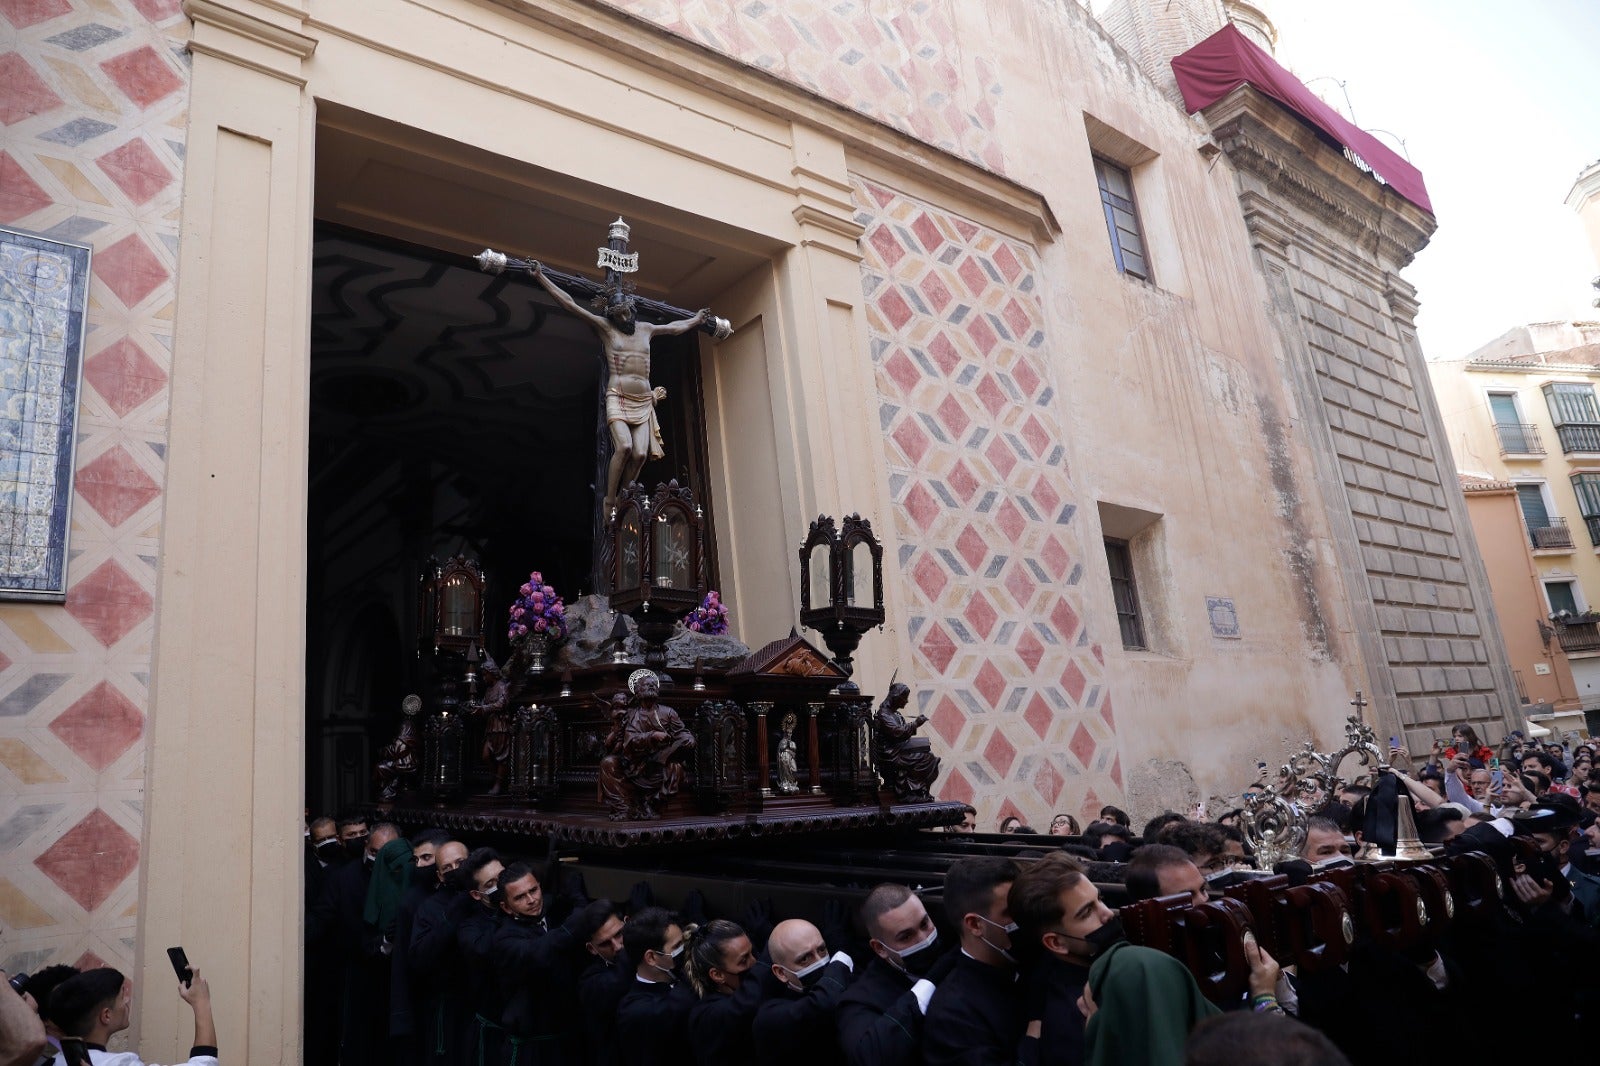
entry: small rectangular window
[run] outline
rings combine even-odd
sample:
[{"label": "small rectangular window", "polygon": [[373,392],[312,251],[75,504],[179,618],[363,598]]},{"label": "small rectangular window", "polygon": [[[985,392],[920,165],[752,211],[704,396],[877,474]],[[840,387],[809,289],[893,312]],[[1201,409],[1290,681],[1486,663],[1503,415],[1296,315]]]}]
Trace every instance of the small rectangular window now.
[{"label": "small rectangular window", "polygon": [[1517,406],[1515,394],[1511,393],[1489,393],[1490,406],[1494,422],[1498,425],[1516,425],[1522,422]]},{"label": "small rectangular window", "polygon": [[1555,581],[1544,583],[1552,614],[1560,614],[1565,611],[1568,615],[1575,615],[1580,613],[1574,589],[1573,583],[1569,581]]},{"label": "small rectangular window", "polygon": [[1146,258],[1144,241],[1135,203],[1132,179],[1128,170],[1097,156],[1094,163],[1104,213],[1117,267],[1122,272],[1144,280],[1150,280],[1150,272]]},{"label": "small rectangular window", "polygon": [[1105,538],[1104,542],[1106,552],[1115,608],[1117,613],[1123,646],[1128,649],[1143,650],[1147,647],[1142,623],[1131,555],[1127,541]]}]

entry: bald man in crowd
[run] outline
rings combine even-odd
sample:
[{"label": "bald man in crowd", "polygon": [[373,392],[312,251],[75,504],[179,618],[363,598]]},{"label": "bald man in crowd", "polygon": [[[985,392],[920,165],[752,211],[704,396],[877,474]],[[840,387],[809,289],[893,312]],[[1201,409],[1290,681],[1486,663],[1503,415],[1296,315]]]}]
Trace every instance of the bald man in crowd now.
[{"label": "bald man in crowd", "polygon": [[771,964],[763,976],[763,1000],[754,1020],[753,1033],[758,1062],[775,1066],[817,1066],[835,1061],[840,1056],[835,1019],[839,1000],[849,984],[855,962],[841,950],[831,955],[820,931],[809,921],[793,919],[778,923],[767,941]]}]

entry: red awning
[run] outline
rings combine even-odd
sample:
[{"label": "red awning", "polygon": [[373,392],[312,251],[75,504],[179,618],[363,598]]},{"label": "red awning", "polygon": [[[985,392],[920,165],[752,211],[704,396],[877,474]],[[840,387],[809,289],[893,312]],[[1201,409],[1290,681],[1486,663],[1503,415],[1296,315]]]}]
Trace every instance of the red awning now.
[{"label": "red awning", "polygon": [[1432,210],[1421,172],[1392,150],[1339,114],[1230,23],[1170,62],[1189,112],[1201,111],[1245,83],[1273,99],[1341,144],[1404,198],[1428,212]]}]

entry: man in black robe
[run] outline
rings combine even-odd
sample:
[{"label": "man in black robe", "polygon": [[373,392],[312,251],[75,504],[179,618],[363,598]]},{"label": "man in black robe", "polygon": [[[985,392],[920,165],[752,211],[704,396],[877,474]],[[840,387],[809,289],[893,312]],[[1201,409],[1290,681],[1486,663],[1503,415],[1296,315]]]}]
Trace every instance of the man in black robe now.
[{"label": "man in black robe", "polygon": [[954,963],[957,952],[941,952],[937,931],[921,900],[906,886],[890,882],[873,888],[862,905],[861,916],[874,957],[840,999],[837,1016],[840,1043],[847,1066],[917,1066],[921,1061],[921,1038],[924,1016],[936,986],[934,968],[942,962],[945,973]]},{"label": "man in black robe", "polygon": [[390,940],[389,1034],[397,1063],[401,1066],[421,1066],[424,1060],[422,1043],[419,1038],[422,1025],[416,996],[413,987],[413,970],[409,960],[411,938],[417,914],[421,908],[440,888],[440,865],[446,853],[455,867],[465,860],[468,850],[464,844],[450,840],[445,830],[431,829],[418,834],[411,840],[415,862],[410,885],[403,896],[395,919],[394,932]]},{"label": "man in black robe", "polygon": [[515,862],[499,874],[497,899],[507,918],[497,928],[489,952],[505,1005],[501,1020],[510,1050],[509,1060],[523,1066],[567,1066],[578,1062],[579,1030],[576,993],[573,981],[577,963],[575,927],[582,919],[581,911],[573,911],[567,925],[551,926],[546,919],[543,887],[530,865]]},{"label": "man in black robe", "polygon": [[633,983],[617,1008],[617,1038],[620,1060],[630,1066],[690,1066],[693,1062],[687,1035],[687,1018],[695,1000],[687,984],[678,981],[678,965],[684,949],[684,930],[668,911],[658,907],[648,907],[631,916],[624,929],[624,950],[629,959],[637,959]]},{"label": "man in black robe", "polygon": [[371,933],[364,916],[376,853],[400,835],[397,827],[389,823],[378,823],[366,834],[360,861],[348,861],[327,878],[319,902],[306,913],[306,943],[327,940],[343,971],[340,1004],[340,1066],[367,1066],[383,1054],[386,1044],[388,1003],[389,961],[378,938]]},{"label": "man in black robe", "polygon": [[685,976],[698,998],[688,1017],[688,1034],[697,1066],[718,1066],[756,1061],[753,1033],[754,1017],[761,1003],[761,983],[751,939],[740,925],[726,920],[712,920],[700,926],[691,936],[686,946]]},{"label": "man in black robe", "polygon": [[471,854],[463,868],[470,886],[468,893],[474,904],[462,919],[457,931],[456,945],[470,1017],[468,1024],[468,1063],[489,1065],[500,1062],[504,1044],[501,1022],[504,1006],[491,961],[491,948],[503,914],[496,902],[498,878],[505,865],[492,848],[479,848]]},{"label": "man in black robe", "polygon": [[1080,1066],[1085,1060],[1084,1032],[1086,1021],[1077,1004],[1086,984],[1092,959],[1121,937],[1121,925],[1114,911],[1101,901],[1098,889],[1085,875],[1081,866],[1066,854],[1057,851],[1021,870],[1008,895],[1010,915],[1020,925],[1019,935],[1043,948],[1038,966],[1028,978],[1024,995],[1028,1023],[1019,1059],[1026,1066]]},{"label": "man in black robe", "polygon": [[959,929],[961,955],[948,977],[937,987],[930,1002],[923,1029],[924,1061],[930,1066],[1014,1066],[1026,1025],[1011,938],[1017,928],[1009,916],[1008,893],[1018,874],[1018,866],[1009,859],[985,856],[959,860],[950,866],[945,878],[944,899],[948,919]]},{"label": "man in black robe", "polygon": [[756,1014],[752,1030],[758,1061],[771,1066],[812,1066],[836,1060],[839,1051],[835,1016],[839,1001],[853,976],[854,961],[842,951],[830,954],[821,932],[808,921],[793,919],[777,923],[767,943],[772,963],[762,975],[762,1001]]},{"label": "man in black robe", "polygon": [[624,920],[615,903],[602,898],[587,905],[577,935],[583,943],[588,962],[578,978],[578,997],[584,1032],[585,1053],[588,1061],[596,1066],[619,1066],[616,1036],[616,1017],[618,1005],[634,980],[634,970],[623,949]]},{"label": "man in black robe", "polygon": [[466,993],[466,975],[462,967],[456,941],[460,925],[478,904],[467,891],[469,885],[465,865],[469,854],[465,846],[453,840],[438,848],[436,864],[439,887],[420,905],[413,921],[405,957],[410,973],[411,992],[418,1017],[418,1030],[421,1036],[421,1061],[428,1066],[439,1066],[467,1060],[472,1013]]}]

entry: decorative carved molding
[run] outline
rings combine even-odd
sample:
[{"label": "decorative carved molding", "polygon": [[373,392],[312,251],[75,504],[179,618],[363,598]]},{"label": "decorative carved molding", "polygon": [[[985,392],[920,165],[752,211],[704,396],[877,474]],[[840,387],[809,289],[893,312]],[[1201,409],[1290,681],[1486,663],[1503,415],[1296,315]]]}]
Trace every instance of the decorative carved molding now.
[{"label": "decorative carved molding", "polygon": [[1258,209],[1290,219],[1295,210],[1349,238],[1359,248],[1396,270],[1406,265],[1427,242],[1437,225],[1432,215],[1414,206],[1352,163],[1281,106],[1248,86],[1243,86],[1203,112],[1218,142],[1238,171],[1253,176],[1266,186]]},{"label": "decorative carved molding", "polygon": [[[307,80],[299,74],[301,64],[313,54],[318,44],[317,39],[244,10],[225,0],[183,0],[183,11],[192,23],[188,49],[191,53],[209,55],[303,88]],[[303,20],[305,13],[276,4],[255,3],[250,6],[265,11],[276,11],[295,21]]]},{"label": "decorative carved molding", "polygon": [[797,836],[829,831],[886,827],[925,829],[956,824],[963,818],[963,804],[953,802],[782,810],[714,820],[614,823],[601,819],[543,814],[539,811],[510,809],[477,811],[463,808],[449,809],[418,806],[397,807],[385,816],[408,825],[433,826],[468,834],[502,834],[548,838],[551,842],[619,848],[635,848],[696,841],[721,841],[785,835]]},{"label": "decorative carved molding", "polygon": [[1062,230],[1042,193],[931,145],[867,115],[821,97],[774,74],[681,38],[599,0],[472,0],[597,45],[613,55],[693,85],[715,85],[724,98],[778,118],[798,122],[842,140],[848,157],[857,155],[888,164],[898,173],[909,173],[962,204],[972,204],[1000,214],[1039,243],[1051,240]]}]

